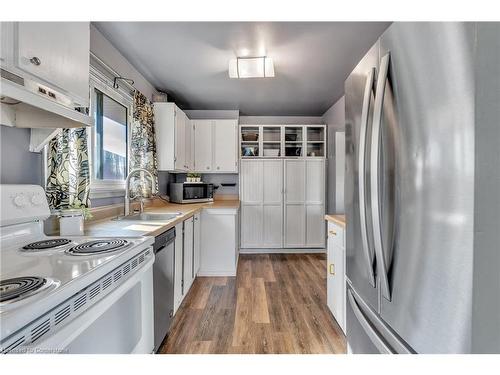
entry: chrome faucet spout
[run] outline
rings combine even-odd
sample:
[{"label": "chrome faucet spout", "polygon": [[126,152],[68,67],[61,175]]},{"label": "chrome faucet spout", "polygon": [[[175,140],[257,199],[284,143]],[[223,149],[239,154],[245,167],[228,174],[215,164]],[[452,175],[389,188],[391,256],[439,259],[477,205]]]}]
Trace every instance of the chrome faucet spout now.
[{"label": "chrome faucet spout", "polygon": [[144,173],[150,177],[151,181],[151,186],[152,186],[151,190],[153,195],[156,194],[153,174],[148,170],[143,168],[139,168],[131,170],[127,176],[125,183],[125,211],[124,213],[127,217],[130,213],[130,180],[135,174],[143,172]]}]

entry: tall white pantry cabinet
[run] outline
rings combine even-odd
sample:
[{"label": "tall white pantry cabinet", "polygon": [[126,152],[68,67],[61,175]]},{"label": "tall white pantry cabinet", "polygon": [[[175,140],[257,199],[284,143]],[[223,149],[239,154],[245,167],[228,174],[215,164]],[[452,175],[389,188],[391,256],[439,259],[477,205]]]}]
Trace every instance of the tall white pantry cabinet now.
[{"label": "tall white pantry cabinet", "polygon": [[240,179],[241,219],[241,249],[269,249],[284,248],[291,249],[314,248],[325,248],[325,225],[324,221],[325,207],[325,159],[321,158],[265,159],[241,159]]}]

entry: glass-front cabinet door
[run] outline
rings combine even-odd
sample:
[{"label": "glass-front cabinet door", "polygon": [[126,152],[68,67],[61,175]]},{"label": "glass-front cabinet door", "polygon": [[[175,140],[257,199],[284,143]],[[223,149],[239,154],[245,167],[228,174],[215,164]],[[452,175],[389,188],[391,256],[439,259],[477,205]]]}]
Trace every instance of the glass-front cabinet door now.
[{"label": "glass-front cabinet door", "polygon": [[325,154],[326,143],[325,130],[325,126],[306,126],[306,157],[325,157],[326,153]]},{"label": "glass-front cabinet door", "polygon": [[284,139],[285,157],[299,157],[303,156],[303,139],[304,141],[303,132],[303,126],[285,126],[284,130],[285,134],[284,135]]},{"label": "glass-front cabinet door", "polygon": [[262,133],[263,134],[262,141],[263,157],[279,157],[282,155],[281,146],[282,130],[282,126],[276,125],[278,126],[262,126]]},{"label": "glass-front cabinet door", "polygon": [[322,158],[326,157],[326,125],[240,125],[240,154],[242,158],[253,158],[257,157],[276,158],[282,157],[289,158],[309,158],[313,157]]},{"label": "glass-front cabinet door", "polygon": [[245,158],[252,157],[256,157],[260,156],[260,146],[259,148],[260,140],[260,131],[261,127],[257,126],[246,126],[242,125],[240,128],[240,143],[241,157]]}]

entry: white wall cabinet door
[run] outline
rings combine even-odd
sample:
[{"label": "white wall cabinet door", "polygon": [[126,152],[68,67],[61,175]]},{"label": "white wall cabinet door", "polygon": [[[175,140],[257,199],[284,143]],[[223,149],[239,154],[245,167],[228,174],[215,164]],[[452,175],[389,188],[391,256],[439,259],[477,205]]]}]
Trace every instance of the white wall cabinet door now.
[{"label": "white wall cabinet door", "polygon": [[194,277],[197,276],[200,268],[201,254],[201,217],[200,213],[194,214],[193,237],[194,257],[193,261]]},{"label": "white wall cabinet door", "polygon": [[284,198],[284,208],[285,231],[284,246],[290,248],[300,248],[305,246],[306,239],[305,230],[306,226],[305,195],[305,160],[284,160],[285,175]]},{"label": "white wall cabinet door", "polygon": [[262,243],[263,231],[263,214],[262,210],[263,192],[263,161],[257,160],[244,160],[241,164],[240,178],[241,184],[241,248],[251,248],[260,247]]},{"label": "white wall cabinet door", "polygon": [[214,120],[214,161],[213,170],[216,172],[237,172],[237,120]]},{"label": "white wall cabinet door", "polygon": [[302,204],[286,204],[285,227],[285,239],[284,243],[285,247],[290,248],[303,248],[305,245],[305,206]]},{"label": "white wall cabinet door", "polygon": [[263,161],[259,160],[243,160],[241,164],[240,179],[241,177],[241,200],[242,204],[260,204],[263,199],[263,176],[262,172],[263,168]]},{"label": "white wall cabinet door", "polygon": [[183,298],[183,292],[182,288],[183,280],[183,238],[182,234],[183,228],[183,223],[179,223],[175,226],[176,230],[176,236],[174,244],[174,308],[174,315],[181,303]]},{"label": "white wall cabinet door", "polygon": [[194,163],[193,153],[194,149],[193,148],[194,134],[192,122],[183,112],[184,121],[185,137],[184,149],[185,147],[185,165],[184,169],[187,171],[191,171],[195,169],[193,165]]},{"label": "white wall cabinet door", "polygon": [[258,204],[242,204],[241,211],[241,248],[253,248],[262,246],[263,228],[263,212],[262,205]]},{"label": "white wall cabinet door", "polygon": [[194,170],[202,173],[205,172],[210,172],[214,169],[212,167],[213,161],[213,133],[212,135],[213,127],[213,120],[194,120],[194,150],[195,148],[194,157]]},{"label": "white wall cabinet door", "polygon": [[307,204],[306,207],[306,246],[314,248],[320,248],[325,246],[325,225],[324,214],[324,208],[322,204]]},{"label": "white wall cabinet door", "polygon": [[325,161],[320,159],[312,159],[310,160],[306,160],[306,205],[306,246],[316,248],[325,247],[325,230],[326,224],[324,220],[325,210]]},{"label": "white wall cabinet door", "polygon": [[185,156],[185,126],[184,115],[181,110],[176,109],[175,114],[175,170],[182,171],[186,169],[185,167],[186,163]]},{"label": "white wall cabinet door", "polygon": [[261,246],[272,248],[282,248],[283,218],[283,162],[280,160],[262,160],[263,172],[262,215],[262,224],[263,230]]},{"label": "white wall cabinet door", "polygon": [[294,159],[290,160],[285,160],[285,204],[305,204],[305,166],[305,161],[300,159]]},{"label": "white wall cabinet door", "polygon": [[43,80],[56,89],[61,90],[75,99],[83,106],[89,106],[89,60],[90,38],[90,27],[88,22],[19,22],[14,25],[14,34],[17,41],[17,59],[16,64],[18,68],[38,78]]},{"label": "white wall cabinet door", "polygon": [[193,227],[195,218],[191,217],[184,221],[183,246],[183,295],[185,296],[188,292],[194,280],[195,275],[194,274],[194,232]]}]

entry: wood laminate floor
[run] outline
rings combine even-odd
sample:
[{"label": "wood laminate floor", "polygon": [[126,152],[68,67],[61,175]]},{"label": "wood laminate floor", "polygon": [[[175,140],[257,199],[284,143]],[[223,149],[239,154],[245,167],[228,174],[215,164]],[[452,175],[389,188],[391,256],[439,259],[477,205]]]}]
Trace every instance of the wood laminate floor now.
[{"label": "wood laminate floor", "polygon": [[241,254],[239,259],[237,277],[201,277],[197,278],[177,313],[169,336],[160,349],[160,353],[320,353],[346,353],[345,338],[340,328],[332,316],[326,304],[326,256],[322,254],[270,254],[248,255]]}]

